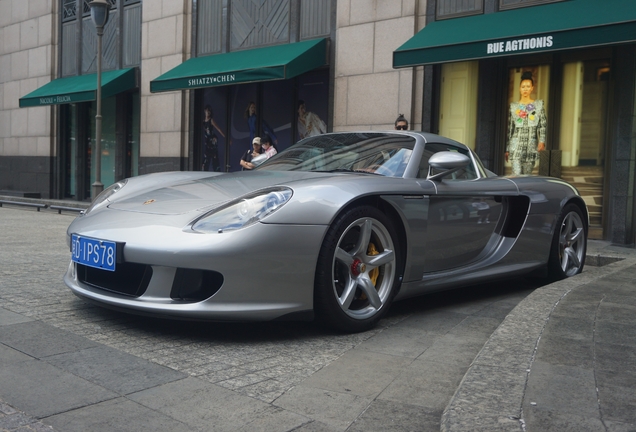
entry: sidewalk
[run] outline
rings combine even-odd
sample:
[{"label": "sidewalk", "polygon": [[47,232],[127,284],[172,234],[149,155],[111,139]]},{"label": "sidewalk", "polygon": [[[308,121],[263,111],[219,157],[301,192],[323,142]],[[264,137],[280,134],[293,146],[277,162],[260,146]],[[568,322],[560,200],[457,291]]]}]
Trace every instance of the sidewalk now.
[{"label": "sidewalk", "polygon": [[587,262],[602,267],[586,266],[582,274],[535,290],[515,308],[493,334],[473,362],[443,414],[441,431],[631,431],[636,430],[636,250],[611,246],[606,242],[588,241]]}]

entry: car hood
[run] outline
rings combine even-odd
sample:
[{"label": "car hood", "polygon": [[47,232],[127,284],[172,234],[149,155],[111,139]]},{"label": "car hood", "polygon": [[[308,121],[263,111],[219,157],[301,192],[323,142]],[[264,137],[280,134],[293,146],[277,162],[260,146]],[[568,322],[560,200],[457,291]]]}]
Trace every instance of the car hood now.
[{"label": "car hood", "polygon": [[158,176],[154,177],[151,185],[141,188],[136,187],[134,178],[130,180],[122,192],[133,189],[133,192],[114,197],[108,208],[119,210],[151,214],[175,215],[188,213],[194,211],[207,211],[232,200],[254,192],[276,186],[286,185],[291,186],[298,181],[335,176],[343,174],[328,174],[322,173],[266,171],[260,171],[232,173],[202,177],[200,173],[193,173],[192,178],[184,179],[182,175],[176,179],[169,176],[162,177]]}]

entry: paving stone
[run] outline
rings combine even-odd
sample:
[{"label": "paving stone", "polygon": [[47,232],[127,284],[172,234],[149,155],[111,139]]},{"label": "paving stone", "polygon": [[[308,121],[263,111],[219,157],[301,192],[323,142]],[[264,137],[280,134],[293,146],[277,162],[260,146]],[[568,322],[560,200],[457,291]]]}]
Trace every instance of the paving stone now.
[{"label": "paving stone", "polygon": [[139,358],[105,346],[98,346],[81,350],[76,352],[62,354],[46,358],[46,362],[119,394],[127,394],[187,377],[186,374],[143,360]]},{"label": "paving stone", "polygon": [[59,414],[47,418],[46,421],[57,430],[66,432],[109,431],[120,431],[151,432],[162,431],[189,432],[193,430],[192,425],[178,421],[159,411],[153,410],[125,398],[117,398]]},{"label": "paving stone", "polygon": [[116,394],[88,381],[54,367],[43,361],[33,359],[11,364],[3,364],[0,370],[0,398],[18,409],[38,418],[45,417],[114,398]]},{"label": "paving stone", "polygon": [[376,400],[364,412],[347,430],[349,432],[383,432],[388,431],[395,432],[426,431],[439,431],[441,411],[431,411],[424,409],[420,406],[381,400]]},{"label": "paving stone", "polygon": [[378,396],[378,400],[398,402],[414,406],[419,406],[430,411],[442,412],[450,400],[452,395],[459,384],[468,367],[452,362],[440,362],[418,359],[403,369],[396,379]]},{"label": "paving stone", "polygon": [[67,331],[58,329],[39,321],[33,321],[26,323],[4,326],[0,326],[0,342],[36,358],[42,358],[58,354],[78,351],[79,350],[96,346],[96,344],[84,338]]},{"label": "paving stone", "polygon": [[331,426],[337,430],[345,430],[368,408],[372,401],[372,399],[356,395],[349,392],[345,393],[325,390],[300,385],[295,387],[279,398],[275,401],[275,405],[279,406],[325,424]]},{"label": "paving stone", "polygon": [[373,398],[379,394],[400,374],[402,369],[413,361],[403,357],[374,353],[363,350],[352,350],[347,352],[337,360],[315,373],[304,381],[305,386],[334,391],[340,393],[349,393],[360,396]]}]

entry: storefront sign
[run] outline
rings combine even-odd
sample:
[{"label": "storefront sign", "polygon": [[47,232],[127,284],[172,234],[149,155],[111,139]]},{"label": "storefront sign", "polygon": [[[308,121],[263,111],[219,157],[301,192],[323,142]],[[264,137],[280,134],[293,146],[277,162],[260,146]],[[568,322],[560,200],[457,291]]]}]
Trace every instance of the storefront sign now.
[{"label": "storefront sign", "polygon": [[550,36],[534,37],[510,40],[491,43],[488,43],[486,48],[487,54],[498,54],[511,52],[535,50],[553,47],[553,35],[548,35]]},{"label": "storefront sign", "polygon": [[[29,107],[87,102],[96,100],[97,86],[96,74],[86,74],[55,79],[19,99],[19,107]],[[137,86],[136,79],[136,72],[134,68],[130,68],[102,72],[102,97],[107,98],[119,93],[135,88]]]},{"label": "storefront sign", "polygon": [[47,97],[43,97],[39,99],[40,106],[41,105],[62,104],[67,103],[71,103],[72,101],[70,96],[66,95],[57,95],[59,96]]},{"label": "storefront sign", "polygon": [[189,90],[209,87],[289,79],[322,66],[326,65],[327,39],[323,38],[218,54],[206,56],[194,57],[175,67],[150,82],[150,92],[158,92],[189,89]]},{"label": "storefront sign", "polygon": [[221,84],[227,84],[232,83],[236,81],[236,74],[223,74],[221,75],[193,78],[188,80],[188,87],[200,87],[211,86]]},{"label": "storefront sign", "polygon": [[244,70],[236,72],[221,73],[212,75],[194,75],[183,77],[176,76],[175,78],[162,79],[158,79],[151,81],[150,86],[151,92],[164,91],[178,89],[194,89],[254,82],[281,79],[285,79],[285,66],[274,66],[276,67],[257,68]]}]

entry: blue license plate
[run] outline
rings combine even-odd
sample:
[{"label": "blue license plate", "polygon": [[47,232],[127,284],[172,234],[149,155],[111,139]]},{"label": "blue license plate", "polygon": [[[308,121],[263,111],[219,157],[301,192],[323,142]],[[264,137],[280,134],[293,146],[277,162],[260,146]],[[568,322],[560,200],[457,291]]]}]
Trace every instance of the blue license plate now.
[{"label": "blue license plate", "polygon": [[115,242],[96,239],[81,236],[73,234],[71,240],[72,261],[81,264],[92,267],[110,271],[115,271],[117,259],[117,245]]}]

